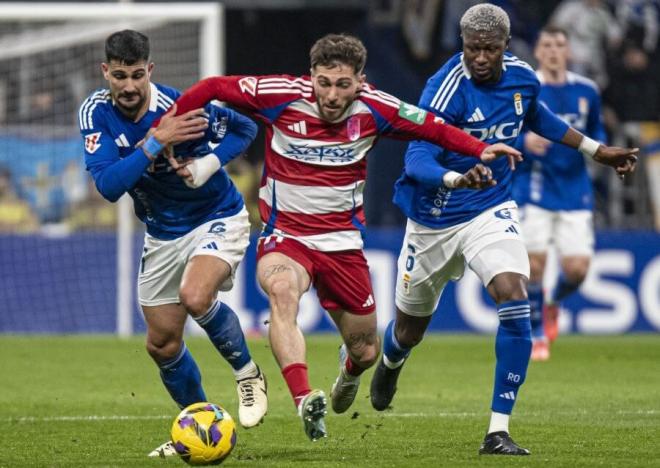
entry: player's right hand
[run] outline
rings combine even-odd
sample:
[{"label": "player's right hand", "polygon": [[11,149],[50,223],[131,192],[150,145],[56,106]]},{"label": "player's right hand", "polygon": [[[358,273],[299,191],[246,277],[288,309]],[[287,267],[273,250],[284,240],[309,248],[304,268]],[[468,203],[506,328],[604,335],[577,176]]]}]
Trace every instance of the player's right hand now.
[{"label": "player's right hand", "polygon": [[491,169],[479,163],[456,179],[453,185],[454,188],[483,189],[496,185],[498,183],[493,178]]},{"label": "player's right hand", "polygon": [[194,140],[202,137],[208,125],[208,120],[203,116],[205,112],[203,108],[195,109],[180,115],[176,115],[177,106],[176,102],[162,118],[153,136],[164,146],[170,144],[174,145],[184,141]]},{"label": "player's right hand", "polygon": [[601,144],[592,158],[599,163],[613,167],[621,178],[626,174],[634,172],[637,164],[639,148],[630,148],[610,147]]},{"label": "player's right hand", "polygon": [[503,143],[497,143],[487,147],[480,155],[480,160],[485,163],[489,163],[501,156],[507,156],[511,170],[515,170],[516,163],[522,161],[522,154],[517,150]]}]

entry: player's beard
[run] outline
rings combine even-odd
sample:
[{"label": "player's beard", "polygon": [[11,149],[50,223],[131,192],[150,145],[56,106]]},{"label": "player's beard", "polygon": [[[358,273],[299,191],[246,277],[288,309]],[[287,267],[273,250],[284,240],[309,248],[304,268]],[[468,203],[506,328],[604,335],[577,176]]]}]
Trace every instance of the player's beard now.
[{"label": "player's beard", "polygon": [[122,102],[122,98],[126,98],[127,96],[122,94],[118,95],[117,99],[115,99],[115,103],[120,110],[123,114],[129,117],[133,117],[137,115],[143,106],[145,102],[145,97],[138,93],[133,93],[129,96],[137,96],[138,98],[135,102],[128,105]]}]

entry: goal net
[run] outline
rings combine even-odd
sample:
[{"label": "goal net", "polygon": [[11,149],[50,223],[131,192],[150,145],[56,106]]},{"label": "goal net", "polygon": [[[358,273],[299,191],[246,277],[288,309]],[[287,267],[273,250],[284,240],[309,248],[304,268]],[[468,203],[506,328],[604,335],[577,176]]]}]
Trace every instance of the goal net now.
[{"label": "goal net", "polygon": [[222,6],[208,3],[162,4],[0,3],[0,280],[0,333],[36,333],[112,332],[127,335],[142,327],[135,299],[135,276],[142,236],[140,227],[133,225],[132,203],[126,195],[117,205],[101,199],[85,169],[77,118],[79,104],[95,89],[107,86],[99,69],[104,57],[104,39],[120,29],[135,29],[149,35],[155,67],[152,80],[184,90],[202,77],[222,73]]}]

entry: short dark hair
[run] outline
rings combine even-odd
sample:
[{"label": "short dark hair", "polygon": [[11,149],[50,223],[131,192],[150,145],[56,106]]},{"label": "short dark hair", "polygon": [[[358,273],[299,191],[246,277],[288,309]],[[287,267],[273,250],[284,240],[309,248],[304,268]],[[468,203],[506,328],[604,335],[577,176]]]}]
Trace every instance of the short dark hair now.
[{"label": "short dark hair", "polygon": [[105,48],[106,59],[108,63],[113,60],[126,65],[132,65],[141,61],[148,61],[150,54],[150,46],[148,37],[138,31],[130,30],[122,30],[112,34],[106,39]]},{"label": "short dark hair", "polygon": [[563,34],[566,39],[569,39],[569,35],[567,30],[559,26],[553,25],[554,24],[551,24],[544,26],[539,32],[537,39],[538,40],[543,33],[553,35],[559,34]]},{"label": "short dark hair", "polygon": [[312,69],[318,65],[326,67],[332,68],[340,64],[344,64],[352,67],[356,74],[361,72],[366,64],[367,54],[366,48],[361,41],[357,37],[346,34],[329,34],[316,41],[310,51],[310,60]]}]

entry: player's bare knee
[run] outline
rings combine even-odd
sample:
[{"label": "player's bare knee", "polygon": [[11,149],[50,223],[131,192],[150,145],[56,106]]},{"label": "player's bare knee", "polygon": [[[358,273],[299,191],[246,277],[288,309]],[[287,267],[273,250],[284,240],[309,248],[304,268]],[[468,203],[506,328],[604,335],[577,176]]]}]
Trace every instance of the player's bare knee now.
[{"label": "player's bare knee", "polygon": [[497,304],[511,301],[528,300],[526,288],[527,286],[527,281],[525,277],[517,273],[503,273],[495,276],[489,284],[487,289],[491,296]]},{"label": "player's bare knee", "polygon": [[269,291],[269,299],[276,305],[278,309],[285,309],[293,303],[297,303],[298,299],[298,295],[292,282],[287,279],[277,279],[270,284]]},{"label": "player's bare knee", "polygon": [[213,296],[203,291],[190,287],[192,288],[182,288],[179,293],[179,298],[181,303],[188,313],[194,317],[201,317],[208,311],[213,301]]},{"label": "player's bare knee", "polygon": [[419,326],[413,322],[405,322],[401,320],[397,320],[395,332],[396,338],[400,345],[406,348],[411,348],[418,345],[423,339],[426,327]]},{"label": "player's bare knee", "polygon": [[565,278],[569,283],[574,284],[581,284],[585,280],[588,270],[588,266],[584,266],[580,265],[581,266],[575,266],[571,268],[564,271]]},{"label": "player's bare knee", "polygon": [[157,340],[151,339],[147,339],[146,346],[146,350],[155,362],[160,363],[174,358],[179,353],[182,344],[180,340],[172,338],[170,339]]}]

